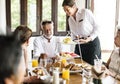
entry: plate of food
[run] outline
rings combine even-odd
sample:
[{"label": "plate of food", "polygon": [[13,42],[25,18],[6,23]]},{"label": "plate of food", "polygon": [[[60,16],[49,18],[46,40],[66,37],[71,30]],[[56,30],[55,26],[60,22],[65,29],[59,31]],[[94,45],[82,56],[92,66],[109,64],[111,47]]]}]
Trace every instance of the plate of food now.
[{"label": "plate of food", "polygon": [[36,76],[41,79],[44,80],[45,80],[50,77],[50,75],[45,68],[41,67],[36,67],[31,70],[31,74],[32,76]]},{"label": "plate of food", "polygon": [[65,68],[69,69],[70,71],[70,73],[75,73],[82,72],[82,69],[81,64],[68,64]]},{"label": "plate of food", "polygon": [[67,45],[75,45],[77,43],[73,41],[72,41],[71,37],[66,37],[64,38],[63,39],[63,40],[59,42],[59,43]]},{"label": "plate of food", "polygon": [[72,57],[75,58],[81,57],[79,55],[74,53],[75,52],[62,52],[61,51],[60,56],[68,58]]},{"label": "plate of food", "polygon": [[70,63],[65,65],[59,62],[57,62],[53,64],[54,69],[55,67],[59,67],[60,74],[61,74],[63,69],[69,69],[70,71],[70,73],[75,73],[82,72],[82,69],[81,64]]}]

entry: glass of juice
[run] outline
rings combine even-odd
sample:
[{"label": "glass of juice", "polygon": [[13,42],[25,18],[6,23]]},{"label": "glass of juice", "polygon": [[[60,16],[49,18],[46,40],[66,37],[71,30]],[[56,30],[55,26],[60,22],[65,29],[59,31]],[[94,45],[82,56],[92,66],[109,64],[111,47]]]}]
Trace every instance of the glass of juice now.
[{"label": "glass of juice", "polygon": [[34,59],[32,61],[32,67],[38,67],[38,60]]},{"label": "glass of juice", "polygon": [[63,68],[62,73],[62,78],[66,80],[69,80],[70,76],[69,69],[67,69]]}]

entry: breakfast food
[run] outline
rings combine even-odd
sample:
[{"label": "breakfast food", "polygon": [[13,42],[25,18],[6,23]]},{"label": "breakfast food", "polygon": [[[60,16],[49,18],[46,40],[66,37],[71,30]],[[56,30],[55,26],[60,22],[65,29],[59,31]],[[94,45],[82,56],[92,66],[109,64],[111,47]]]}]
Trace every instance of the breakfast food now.
[{"label": "breakfast food", "polygon": [[72,39],[69,37],[67,37],[63,39],[63,43],[68,44],[72,42]]},{"label": "breakfast food", "polygon": [[67,52],[62,52],[61,51],[60,56],[65,57],[71,57],[71,55]]},{"label": "breakfast food", "polygon": [[44,69],[39,68],[35,68],[33,71],[33,73],[35,73],[37,75],[44,76],[45,74],[43,70]]},{"label": "breakfast food", "polygon": [[75,65],[71,68],[71,71],[75,71],[83,69],[80,67],[81,66]]},{"label": "breakfast food", "polygon": [[59,62],[57,62],[52,65],[55,67],[60,67],[61,65],[61,63]]},{"label": "breakfast food", "polygon": [[71,70],[74,65],[75,67],[75,64],[69,64],[64,68]]}]

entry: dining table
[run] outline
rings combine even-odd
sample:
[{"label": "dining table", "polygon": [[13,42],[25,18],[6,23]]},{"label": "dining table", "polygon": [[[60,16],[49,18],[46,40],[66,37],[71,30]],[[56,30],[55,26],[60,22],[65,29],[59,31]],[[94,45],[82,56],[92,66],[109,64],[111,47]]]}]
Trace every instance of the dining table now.
[{"label": "dining table", "polygon": [[[28,76],[30,77],[26,77],[24,80],[23,84],[52,84],[52,82],[48,81],[44,80],[46,81],[37,78],[36,76]],[[74,73],[70,73],[70,78],[68,84],[83,84],[83,81],[82,73],[81,72],[78,72]],[[101,84],[120,84],[120,81],[110,76],[105,76],[107,77],[101,78],[101,79],[103,83]],[[76,64],[82,64],[80,63],[87,64],[87,67],[88,65],[90,69],[91,67],[92,69],[93,65],[91,65],[86,62],[82,60],[82,62],[80,58],[75,58],[77,59],[74,59]],[[87,82],[85,83],[84,84],[89,84],[91,83]],[[59,77],[61,78],[62,77],[61,73]],[[62,84],[64,83],[59,83]]]}]

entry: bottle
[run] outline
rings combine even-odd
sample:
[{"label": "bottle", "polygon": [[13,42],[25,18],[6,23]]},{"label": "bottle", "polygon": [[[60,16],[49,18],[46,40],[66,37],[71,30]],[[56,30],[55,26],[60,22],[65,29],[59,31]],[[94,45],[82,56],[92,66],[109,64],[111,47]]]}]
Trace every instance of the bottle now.
[{"label": "bottle", "polygon": [[59,68],[56,68],[53,72],[53,84],[59,84]]},{"label": "bottle", "polygon": [[82,84],[86,84],[87,81],[85,77],[85,70],[83,70],[82,77]]}]

